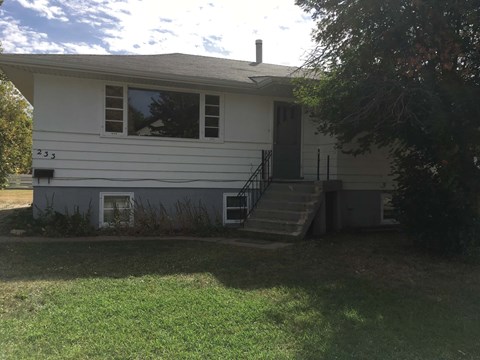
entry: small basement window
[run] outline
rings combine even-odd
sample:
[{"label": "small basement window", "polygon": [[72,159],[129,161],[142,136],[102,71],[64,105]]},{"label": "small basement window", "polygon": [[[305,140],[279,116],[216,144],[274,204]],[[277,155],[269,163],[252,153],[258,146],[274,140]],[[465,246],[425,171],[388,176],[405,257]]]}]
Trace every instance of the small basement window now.
[{"label": "small basement window", "polygon": [[392,194],[390,193],[382,193],[381,196],[381,223],[384,224],[395,224],[399,223],[395,216],[395,209],[392,203]]},{"label": "small basement window", "polygon": [[244,215],[247,211],[248,207],[248,200],[247,196],[238,197],[236,193],[224,193],[223,198],[223,224],[237,224],[243,222]]},{"label": "small basement window", "polygon": [[133,207],[134,193],[115,193],[100,193],[100,200],[99,223],[101,227],[107,227],[119,225],[133,225]]}]

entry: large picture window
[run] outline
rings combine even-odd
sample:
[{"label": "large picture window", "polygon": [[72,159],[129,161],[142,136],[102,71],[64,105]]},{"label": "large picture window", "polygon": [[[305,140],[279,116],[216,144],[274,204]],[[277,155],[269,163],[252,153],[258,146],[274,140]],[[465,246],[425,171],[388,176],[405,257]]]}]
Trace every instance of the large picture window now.
[{"label": "large picture window", "polygon": [[111,85],[106,85],[105,100],[105,133],[112,135],[119,135],[193,139],[210,139],[215,140],[222,138],[222,108],[220,95],[200,93],[185,92],[157,89],[146,89],[142,88]]},{"label": "large picture window", "polygon": [[199,139],[200,99],[199,94],[175,92],[171,91],[155,90],[149,90],[133,88],[128,88],[128,135],[152,136]]}]

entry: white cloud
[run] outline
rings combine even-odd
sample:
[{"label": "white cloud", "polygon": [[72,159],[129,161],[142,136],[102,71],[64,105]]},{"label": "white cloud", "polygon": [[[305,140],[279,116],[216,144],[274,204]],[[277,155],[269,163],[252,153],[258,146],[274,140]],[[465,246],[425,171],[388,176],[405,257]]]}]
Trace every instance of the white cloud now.
[{"label": "white cloud", "polygon": [[70,20],[66,16],[61,7],[52,4],[53,2],[49,0],[17,0],[18,3],[24,7],[38,12],[42,16],[46,17],[48,19],[53,19],[62,21],[66,22]]},{"label": "white cloud", "polygon": [[[94,30],[97,44],[99,39],[102,45],[89,46],[83,38],[81,43],[57,43],[57,47],[65,52],[154,54],[178,52],[199,55],[214,56],[251,61],[255,59],[255,39],[263,39],[264,62],[291,65],[300,65],[306,52],[313,47],[310,34],[313,27],[313,21],[306,19],[302,10],[293,4],[293,0],[203,0],[176,0],[172,2],[153,0],[80,0],[72,1],[46,0],[15,0],[23,6],[36,11],[46,18],[80,23]],[[55,46],[46,34],[36,34],[33,29],[22,27],[17,23],[20,33],[33,37],[27,51],[31,49],[35,41],[39,41],[38,48],[55,50]],[[10,48],[23,48],[19,45],[16,46],[11,42]],[[7,47],[4,41],[5,51]]]},{"label": "white cloud", "polygon": [[211,1],[212,6],[205,2],[180,0],[168,6],[156,0],[130,0],[121,4],[109,0],[107,6],[117,19],[117,26],[105,31],[104,40],[108,45],[110,51],[148,54],[153,53],[178,52],[202,55],[225,56],[225,53],[207,51],[203,45],[203,39],[216,36],[216,48],[225,49],[229,58],[254,61],[255,55],[254,39],[261,38],[264,43],[264,62],[300,65],[304,52],[311,48],[310,33],[313,23],[304,19],[302,10],[289,0],[265,1],[246,0],[240,1]]},{"label": "white cloud", "polygon": [[104,48],[94,45],[90,45],[85,43],[58,43],[50,41],[46,33],[37,32],[30,28],[20,25],[19,21],[7,16],[3,16],[0,20],[0,36],[2,39],[2,45],[4,52],[9,53],[78,53],[101,54],[108,54]]},{"label": "white cloud", "polygon": [[26,27],[22,27],[17,20],[7,17],[3,17],[0,20],[0,32],[2,40],[2,45],[4,52],[9,53],[21,52],[24,53],[44,52],[55,53],[64,53],[63,48],[58,44],[48,41],[48,34],[37,32]]}]

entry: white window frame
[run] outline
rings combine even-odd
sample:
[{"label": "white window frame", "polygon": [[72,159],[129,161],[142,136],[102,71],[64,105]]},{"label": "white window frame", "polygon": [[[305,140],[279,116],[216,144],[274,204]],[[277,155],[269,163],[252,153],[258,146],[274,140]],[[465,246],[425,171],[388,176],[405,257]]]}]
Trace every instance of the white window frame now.
[{"label": "white window frame", "polygon": [[[227,219],[227,210],[236,209],[241,209],[241,207],[227,207],[227,198],[230,197],[238,197],[238,193],[223,193],[223,223],[224,225],[231,224],[238,224],[242,223],[242,220],[238,219]],[[246,207],[248,210],[249,203],[249,199],[248,195],[244,195],[246,199]]]},{"label": "white window frame", "polygon": [[[207,92],[209,93],[201,93],[201,110],[202,110],[200,115],[201,121],[200,120],[201,126],[201,138],[204,140],[218,141],[219,139],[223,139],[223,125],[222,125],[224,117],[223,110],[223,96],[217,93],[213,93]],[[206,96],[215,96],[219,97],[219,103],[218,108],[219,106],[218,125],[218,137],[208,137],[205,135],[206,131],[206,116],[213,117],[218,117],[213,115],[206,115],[206,107],[207,105],[206,100]],[[209,106],[214,106],[216,105],[209,104]]]},{"label": "white window frame", "polygon": [[[123,137],[127,135],[127,127],[128,115],[127,113],[128,109],[127,107],[129,102],[125,100],[128,95],[126,89],[127,89],[123,84],[105,83],[103,87],[103,105],[102,128],[102,134],[106,136],[119,137]],[[106,129],[106,109],[107,111],[106,100],[107,96],[106,91],[107,86],[117,87],[121,87],[123,90],[123,120],[122,118],[123,125],[122,132],[108,132]]]},{"label": "white window frame", "polygon": [[110,227],[110,223],[104,221],[105,201],[105,197],[112,196],[124,196],[129,197],[131,213],[130,214],[130,218],[128,223],[123,224],[132,226],[134,223],[134,215],[133,211],[134,207],[134,192],[100,192],[99,197],[99,227]]},{"label": "white window frame", "polygon": [[[103,89],[103,112],[101,129],[102,129],[101,133],[103,136],[114,137],[124,137],[136,139],[162,140],[171,141],[175,141],[196,142],[200,141],[205,142],[213,142],[224,143],[224,133],[225,113],[224,109],[225,105],[225,95],[217,92],[194,91],[193,89],[181,89],[169,87],[148,86],[136,84],[122,84],[109,82],[104,84]],[[199,138],[190,138],[168,137],[151,136],[129,135],[128,132],[128,91],[129,87],[146,90],[171,91],[194,94],[198,94],[200,98],[199,108]],[[106,86],[123,87],[123,132],[106,132],[106,126],[105,111],[106,109]],[[206,102],[205,104],[206,95],[219,96],[219,132],[218,137],[205,137],[205,112]]]},{"label": "white window frame", "polygon": [[390,197],[391,199],[392,195],[392,194],[387,192],[383,192],[382,194],[381,192],[380,202],[381,200],[381,224],[386,224],[384,225],[391,224],[397,224],[399,223],[397,220],[393,219],[385,219],[384,216],[384,210],[385,212],[384,206],[384,202],[385,198]]}]

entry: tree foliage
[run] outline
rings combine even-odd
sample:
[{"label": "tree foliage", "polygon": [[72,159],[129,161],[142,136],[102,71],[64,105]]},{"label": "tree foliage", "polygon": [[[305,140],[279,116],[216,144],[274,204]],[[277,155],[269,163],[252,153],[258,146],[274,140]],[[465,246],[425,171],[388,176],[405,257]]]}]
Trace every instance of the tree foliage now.
[{"label": "tree foliage", "polygon": [[32,120],[31,107],[25,99],[21,95],[11,82],[4,79],[0,81],[0,186],[6,185],[6,177],[8,174],[27,173],[30,171],[31,163],[32,131]]},{"label": "tree foliage", "polygon": [[[32,127],[32,109],[30,105],[20,93],[7,78],[4,73],[0,71],[0,188],[6,185],[7,174],[25,173],[29,172],[31,167]],[[0,0],[0,7],[4,1]],[[2,49],[0,44],[0,54]]]},{"label": "tree foliage", "polygon": [[297,96],[303,104],[309,106],[316,119],[320,131],[336,136],[341,149],[349,147],[354,154],[369,152],[374,146],[389,148],[394,162],[393,171],[397,178],[398,188],[395,199],[402,221],[422,245],[446,251],[462,251],[478,239],[480,179],[480,0],[366,0],[354,1],[332,0],[296,0],[297,4],[310,13],[316,21],[314,36],[317,46],[303,67],[310,77],[320,81],[303,80],[297,88]]}]

